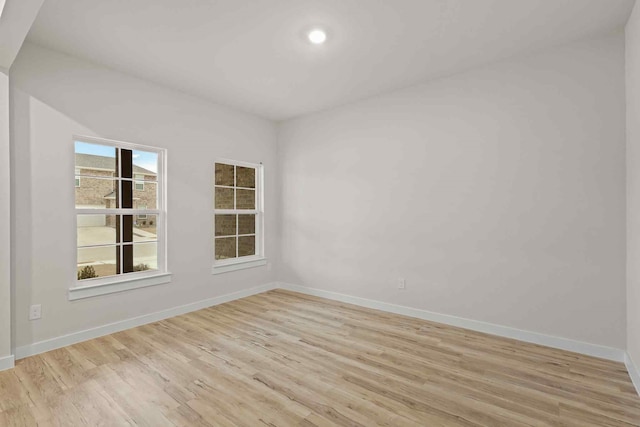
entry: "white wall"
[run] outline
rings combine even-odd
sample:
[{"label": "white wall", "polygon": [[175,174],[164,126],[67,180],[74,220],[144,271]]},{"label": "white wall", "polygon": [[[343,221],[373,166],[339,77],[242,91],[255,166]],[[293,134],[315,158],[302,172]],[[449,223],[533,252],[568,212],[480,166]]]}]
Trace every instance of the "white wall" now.
[{"label": "white wall", "polygon": [[10,269],[10,178],[10,149],[9,126],[9,76],[0,70],[0,359],[11,354],[11,326]]},{"label": "white wall", "polygon": [[640,8],[637,3],[626,27],[626,91],[627,157],[627,351],[636,365],[640,367],[640,75],[640,12]]},{"label": "white wall", "polygon": [[[280,124],[277,150],[281,167],[281,203],[282,226],[280,279],[286,282],[617,348],[625,348],[625,216],[624,45],[621,33],[607,37],[583,41],[532,54],[353,104]],[[407,289],[400,292],[395,284],[398,277],[406,278]]]},{"label": "white wall", "polygon": [[[15,331],[17,347],[78,331],[267,283],[275,279],[276,270],[262,267],[212,276],[212,197],[213,159],[218,157],[264,163],[266,196],[266,250],[271,262],[276,263],[277,237],[277,207],[275,200],[276,153],[275,126],[272,122],[222,107],[55,52],[28,44],[23,47],[11,70],[14,165],[13,173],[15,245]],[[73,165],[72,134],[97,136],[168,148],[168,214],[169,268],[174,277],[171,284],[71,302],[66,297],[75,273],[75,251]],[[28,322],[29,304],[42,303],[42,320]]]}]

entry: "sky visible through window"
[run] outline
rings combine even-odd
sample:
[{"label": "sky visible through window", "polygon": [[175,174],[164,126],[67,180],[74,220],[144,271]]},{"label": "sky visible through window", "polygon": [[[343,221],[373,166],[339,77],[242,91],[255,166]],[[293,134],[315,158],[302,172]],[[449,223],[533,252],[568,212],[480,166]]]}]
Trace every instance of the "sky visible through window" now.
[{"label": "sky visible through window", "polygon": [[[75,141],[75,153],[109,157],[115,157],[115,151],[114,147],[105,145],[85,143],[80,141]],[[134,150],[133,153],[133,164],[153,172],[157,173],[158,156],[156,153]]]}]

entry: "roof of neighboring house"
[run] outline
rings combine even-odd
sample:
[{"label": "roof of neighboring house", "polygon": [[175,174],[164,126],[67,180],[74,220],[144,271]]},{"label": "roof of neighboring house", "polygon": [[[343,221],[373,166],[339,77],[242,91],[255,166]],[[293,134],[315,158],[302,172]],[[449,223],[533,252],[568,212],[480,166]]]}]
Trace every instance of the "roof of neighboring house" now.
[{"label": "roof of neighboring house", "polygon": [[[115,170],[115,157],[100,156],[88,154],[75,153],[75,164],[76,168],[109,170]],[[156,173],[141,167],[134,164],[133,167],[133,172],[150,175],[156,175]]]}]

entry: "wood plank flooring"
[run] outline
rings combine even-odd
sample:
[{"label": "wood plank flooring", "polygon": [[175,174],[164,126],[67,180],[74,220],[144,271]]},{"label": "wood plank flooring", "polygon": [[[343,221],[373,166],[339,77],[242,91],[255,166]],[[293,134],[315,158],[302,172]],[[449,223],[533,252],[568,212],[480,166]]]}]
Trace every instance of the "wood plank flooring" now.
[{"label": "wood plank flooring", "polygon": [[0,373],[0,426],[280,426],[640,426],[640,398],[636,395],[623,364],[539,346],[281,290],[276,290],[125,331],[18,361],[15,369]]}]

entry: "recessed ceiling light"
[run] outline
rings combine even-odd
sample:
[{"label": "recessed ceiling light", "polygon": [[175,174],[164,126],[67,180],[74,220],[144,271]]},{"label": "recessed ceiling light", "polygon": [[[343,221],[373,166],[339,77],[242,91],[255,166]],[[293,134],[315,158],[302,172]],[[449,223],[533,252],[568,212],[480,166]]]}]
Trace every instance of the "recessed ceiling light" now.
[{"label": "recessed ceiling light", "polygon": [[326,40],[327,36],[325,31],[321,29],[314,29],[309,32],[307,36],[308,36],[309,41],[314,44],[323,44]]}]

